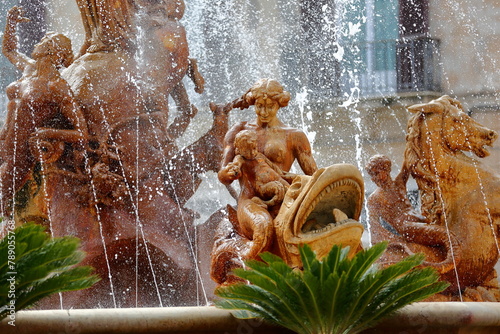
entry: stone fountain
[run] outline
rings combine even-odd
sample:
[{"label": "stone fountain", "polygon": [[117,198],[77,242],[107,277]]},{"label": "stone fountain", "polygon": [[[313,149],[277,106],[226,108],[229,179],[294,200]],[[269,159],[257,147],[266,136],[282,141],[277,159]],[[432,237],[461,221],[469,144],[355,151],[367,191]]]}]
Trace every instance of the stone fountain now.
[{"label": "stone fountain", "polygon": [[[64,307],[105,307],[191,305],[196,299],[197,265],[194,258],[193,212],[182,207],[199,185],[198,175],[208,170],[217,170],[223,136],[227,130],[227,111],[213,107],[214,126],[196,142],[180,150],[174,139],[183,134],[197,110],[189,101],[182,79],[186,74],[192,79],[198,92],[203,92],[204,80],[197,68],[196,59],[190,59],[184,27],[178,22],[184,11],[184,2],[178,1],[159,6],[148,2],[122,2],[115,7],[110,2],[78,1],[86,34],[84,45],[74,61],[69,40],[61,35],[47,35],[36,47],[30,59],[18,51],[16,41],[16,25],[24,20],[21,7],[9,11],[4,43],[4,53],[23,73],[22,77],[7,88],[10,100],[6,124],[2,131],[2,165],[1,170],[3,214],[19,222],[34,221],[47,226],[53,235],[74,235],[82,239],[87,256],[86,263],[94,266],[103,279],[93,292],[64,297]],[[169,96],[177,103],[179,116],[169,124],[168,100]],[[96,306],[95,293],[102,296]]]},{"label": "stone fountain", "polygon": [[[387,157],[379,156],[373,157],[366,168],[379,188],[367,199],[374,241],[389,240],[390,244],[384,260],[390,263],[416,252],[422,252],[427,255],[425,265],[436,268],[441,275],[441,279],[448,281],[451,285],[442,295],[433,297],[438,300],[481,301],[500,302],[500,291],[495,266],[499,259],[498,241],[499,237],[498,204],[498,188],[500,177],[475,158],[464,153],[471,152],[480,159],[489,155],[487,147],[492,145],[498,136],[497,132],[480,125],[464,112],[460,102],[448,96],[443,96],[428,103],[413,105],[407,109],[413,114],[408,123],[404,161],[401,171],[394,181],[390,178],[391,162]],[[411,205],[406,195],[406,185],[410,176],[416,180],[420,193],[422,215],[418,214]]]},{"label": "stone fountain", "polygon": [[[238,178],[241,192],[236,194],[238,205],[220,209],[205,223],[205,230],[215,234],[211,273],[217,283],[231,282],[230,269],[241,265],[241,260],[255,257],[262,251],[269,250],[284,257],[290,265],[301,267],[297,255],[297,244],[310,243],[320,255],[333,243],[349,244],[353,253],[361,244],[363,203],[365,188],[360,161],[317,168],[311,144],[311,134],[305,129],[295,131],[293,158],[266,143],[280,141],[280,137],[262,135],[263,123],[274,123],[258,113],[259,101],[250,86],[233,91],[238,98],[224,105],[210,104],[213,126],[197,140],[181,149],[176,140],[192,128],[191,121],[197,114],[189,87],[202,94],[204,88],[203,65],[190,56],[185,29],[180,22],[185,10],[183,0],[164,2],[135,0],[110,1],[77,0],[85,32],[85,40],[78,54],[73,56],[68,39],[62,35],[48,35],[38,44],[30,58],[19,53],[15,38],[17,24],[24,21],[22,9],[10,11],[2,49],[10,61],[23,72],[22,77],[7,88],[9,100],[7,119],[0,136],[2,164],[0,170],[2,214],[19,223],[34,221],[47,226],[54,235],[74,235],[80,237],[87,255],[86,263],[94,266],[103,279],[93,290],[70,294],[47,301],[42,307],[54,308],[134,307],[195,305],[203,275],[198,258],[196,230],[193,223],[198,213],[185,207],[197,190],[205,172],[219,173],[219,178],[226,186]],[[496,133],[470,121],[457,100],[443,97],[428,104],[418,104],[408,109],[416,115],[409,122],[404,164],[394,182],[387,175],[387,159],[375,159],[368,172],[380,187],[366,202],[372,241],[391,240],[391,245],[385,261],[389,263],[409,253],[424,251],[428,257],[426,265],[434,266],[453,287],[437,300],[499,301],[498,282],[494,268],[499,259],[496,185],[499,177],[460,151],[470,151],[481,158],[487,155],[485,146],[494,144]],[[235,139],[240,131],[258,129],[256,149],[261,153],[252,167],[243,167],[255,158],[243,151],[252,151],[252,144],[244,143],[236,155]],[[406,193],[409,176],[415,179],[422,194],[422,214],[409,203]],[[230,129],[229,112],[233,109],[246,109],[253,105],[258,116],[254,124],[247,115]],[[441,146],[418,134],[418,126],[430,127],[433,119],[432,131],[442,133]],[[248,207],[255,208],[268,224],[259,225],[242,210]],[[278,109],[287,105],[290,97],[281,86]],[[463,179],[453,173],[467,168],[469,177]],[[348,107],[356,99],[352,93],[342,107]],[[296,172],[291,165],[295,158],[303,172]],[[274,94],[269,91],[263,101],[265,106]],[[171,120],[172,100],[176,106],[176,116]],[[432,155],[448,158],[438,162]],[[278,131],[289,127],[280,122]],[[439,122],[448,124],[442,129],[437,128]],[[232,176],[228,178],[225,169],[231,169]],[[385,173],[386,182],[377,183]],[[415,147],[428,150],[416,153]],[[191,80],[186,86],[185,75]]]}]

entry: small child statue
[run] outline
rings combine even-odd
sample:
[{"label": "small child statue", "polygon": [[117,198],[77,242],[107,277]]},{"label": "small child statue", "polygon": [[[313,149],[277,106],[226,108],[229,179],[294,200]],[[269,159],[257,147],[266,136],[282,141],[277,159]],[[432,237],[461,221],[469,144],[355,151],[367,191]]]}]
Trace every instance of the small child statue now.
[{"label": "small child statue", "polygon": [[285,193],[290,184],[282,178],[283,173],[280,168],[273,163],[263,154],[257,150],[257,138],[255,133],[247,130],[243,130],[236,135],[234,144],[236,155],[229,167],[231,172],[236,178],[240,179],[241,189],[240,198],[244,198],[249,199],[267,208],[280,204],[283,200]]}]

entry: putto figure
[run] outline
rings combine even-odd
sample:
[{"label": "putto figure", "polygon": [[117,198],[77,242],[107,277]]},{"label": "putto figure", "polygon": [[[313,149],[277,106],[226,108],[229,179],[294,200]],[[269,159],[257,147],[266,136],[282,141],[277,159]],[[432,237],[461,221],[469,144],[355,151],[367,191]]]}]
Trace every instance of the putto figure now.
[{"label": "putto figure", "polygon": [[286,191],[290,185],[288,182],[283,179],[283,172],[264,155],[257,150],[257,137],[255,133],[247,130],[243,130],[236,135],[234,145],[236,155],[232,163],[227,164],[229,170],[228,174],[233,175],[239,179],[242,190],[238,202],[241,207],[244,201],[250,200],[265,208],[281,204]]},{"label": "putto figure", "polygon": [[422,265],[434,267],[440,274],[444,274],[454,269],[454,265],[461,260],[461,249],[455,235],[441,226],[433,225],[413,208],[406,194],[406,182],[405,175],[400,174],[393,180],[390,175],[392,162],[385,156],[377,155],[372,157],[366,166],[367,171],[378,188],[367,198],[367,206],[369,214],[370,230],[373,242],[379,242],[383,240],[389,241],[389,251],[381,257],[381,261],[389,264],[401,260],[408,255],[420,252],[427,252],[427,258]]}]

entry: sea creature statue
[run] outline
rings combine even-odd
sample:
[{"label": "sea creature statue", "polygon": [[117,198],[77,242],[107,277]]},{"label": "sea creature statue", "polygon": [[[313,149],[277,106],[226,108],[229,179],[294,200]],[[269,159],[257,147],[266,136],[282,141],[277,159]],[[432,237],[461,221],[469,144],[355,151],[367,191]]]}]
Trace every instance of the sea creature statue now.
[{"label": "sea creature statue", "polygon": [[[390,179],[390,161],[384,157],[374,157],[366,168],[379,188],[368,198],[368,207],[374,242],[388,239],[391,243],[383,261],[389,262],[396,261],[413,252],[423,252],[427,256],[425,265],[434,266],[440,273],[442,278],[451,284],[445,293],[435,298],[443,300],[488,301],[500,301],[500,292],[494,267],[499,259],[498,239],[500,228],[500,177],[482,165],[480,160],[463,152],[470,152],[481,158],[488,156],[487,146],[491,146],[498,137],[497,133],[479,124],[464,112],[460,102],[448,96],[443,96],[428,103],[410,106],[408,110],[414,114],[409,121],[404,161],[401,171],[394,181]],[[413,210],[406,196],[406,183],[410,175],[414,178],[419,188],[421,201],[421,216]]]},{"label": "sea creature statue", "polygon": [[[228,109],[211,105],[214,123],[211,129],[194,143],[183,149],[177,147],[175,139],[183,134],[198,111],[190,102],[182,80],[186,74],[194,81],[196,92],[203,92],[204,80],[197,68],[197,61],[190,58],[185,30],[179,21],[184,12],[184,2],[180,0],[151,1],[147,0],[77,0],[86,34],[85,42],[74,61],[67,38],[48,36],[37,45],[31,60],[17,51],[15,26],[24,20],[21,8],[9,13],[3,48],[19,68],[20,60],[28,60],[22,78],[8,87],[9,107],[7,120],[1,135],[2,214],[13,217],[18,223],[33,221],[46,225],[54,236],[73,235],[79,237],[87,254],[85,263],[95,267],[102,280],[90,290],[63,295],[62,301],[65,308],[188,305],[196,304],[196,255],[192,244],[194,212],[183,207],[200,184],[199,175],[209,170],[218,170],[217,162],[221,160],[224,134],[228,131]],[[179,116],[169,122],[169,95],[174,99]],[[61,307],[61,302],[45,303],[44,307]]]},{"label": "sea creature statue", "polygon": [[[361,212],[364,184],[360,173],[353,165],[341,164],[318,170],[312,155],[309,141],[302,131],[286,126],[277,116],[279,109],[288,105],[291,96],[275,79],[261,79],[239,99],[237,106],[243,109],[255,105],[256,121],[238,123],[230,129],[226,136],[222,166],[218,174],[220,181],[227,185],[239,179],[240,187],[237,210],[228,205],[226,217],[218,213],[215,217],[220,220],[212,252],[211,273],[213,280],[219,284],[231,284],[236,278],[230,274],[231,269],[242,266],[244,260],[257,259],[261,252],[270,251],[283,257],[289,264],[297,267],[301,266],[298,250],[299,245],[307,243],[321,256],[327,253],[335,242],[351,248],[353,253],[360,248],[363,227],[357,220]],[[296,175],[289,172],[295,160],[307,175]]]},{"label": "sea creature statue", "polygon": [[290,265],[296,267],[302,267],[298,246],[308,244],[315,252],[319,259],[325,256],[334,244],[349,246],[351,256],[361,249],[361,237],[364,229],[362,224],[358,222],[362,210],[364,194],[364,182],[360,172],[355,166],[348,164],[337,164],[317,170],[312,176],[299,175],[295,178],[274,221],[276,232],[276,252]]}]

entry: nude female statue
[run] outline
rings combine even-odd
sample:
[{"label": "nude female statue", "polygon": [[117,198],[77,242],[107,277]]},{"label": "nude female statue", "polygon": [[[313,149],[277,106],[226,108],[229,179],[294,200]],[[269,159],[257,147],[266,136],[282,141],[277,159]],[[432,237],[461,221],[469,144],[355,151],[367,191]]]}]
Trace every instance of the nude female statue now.
[{"label": "nude female statue", "polygon": [[[277,115],[279,109],[288,105],[290,94],[284,90],[280,83],[272,79],[262,79],[257,82],[251,88],[242,98],[247,106],[255,105],[256,120],[249,122],[242,122],[232,127],[228,132],[225,139],[222,166],[218,174],[219,180],[227,186],[239,177],[234,171],[234,165],[233,161],[236,155],[235,138],[240,131],[247,131],[255,134],[257,150],[284,172],[283,178],[290,183],[294,176],[288,173],[296,160],[305,174],[311,175],[318,169],[312,155],[310,144],[304,133],[300,130],[289,127],[280,120]],[[238,229],[247,241],[245,249],[241,252],[243,260],[254,258],[260,253],[270,249],[272,243],[274,232],[273,220],[279,209],[279,202],[267,208],[260,205],[247,196],[241,195],[237,205]],[[240,177],[240,186],[241,184],[244,191],[244,186]]]},{"label": "nude female statue", "polygon": [[9,9],[3,42],[3,53],[22,73],[22,77],[8,86],[6,92],[9,99],[6,122],[0,133],[0,154],[1,162],[0,171],[1,191],[3,195],[3,204],[10,200],[15,192],[24,184],[36,159],[34,155],[30,153],[30,142],[44,140],[58,140],[63,142],[72,143],[82,149],[88,137],[85,119],[74,99],[70,87],[60,74],[59,69],[67,66],[74,60],[70,40],[62,34],[48,33],[34,48],[31,58],[18,51],[16,32],[16,24],[28,20],[22,16],[22,8],[16,6]]}]

